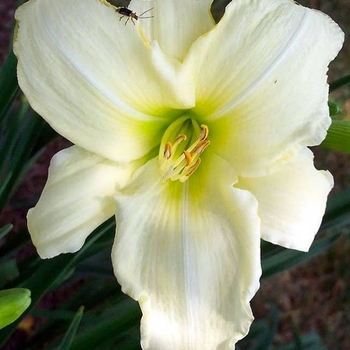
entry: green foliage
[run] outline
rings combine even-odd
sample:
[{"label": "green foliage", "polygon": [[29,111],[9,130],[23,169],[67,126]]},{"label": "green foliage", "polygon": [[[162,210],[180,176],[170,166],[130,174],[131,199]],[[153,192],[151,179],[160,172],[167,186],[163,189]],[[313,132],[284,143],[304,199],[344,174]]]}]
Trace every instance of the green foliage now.
[{"label": "green foliage", "polygon": [[326,139],[322,142],[321,146],[334,150],[343,152],[350,153],[350,121],[337,120],[333,120],[331,125],[328,131]]},{"label": "green foliage", "polygon": [[342,87],[350,84],[350,75],[347,75],[331,83],[330,82],[329,88],[329,92],[332,92]]},{"label": "green foliage", "polygon": [[84,307],[80,307],[78,311],[74,317],[67,332],[59,346],[59,350],[68,350],[71,348],[72,344],[83,314]]},{"label": "green foliage", "polygon": [[262,242],[262,264],[263,274],[262,278],[266,278],[278,273],[285,271],[302,264],[317,256],[324,251],[332,246],[336,239],[339,238],[340,234],[339,232],[334,232],[328,236],[315,240],[312,245],[308,253],[306,253],[290,249],[286,249],[278,246],[275,246],[270,243],[266,242]]},{"label": "green foliage", "polygon": [[341,114],[341,110],[340,106],[336,103],[332,101],[328,101],[329,112],[331,117],[336,116],[340,114]]},{"label": "green foliage", "polygon": [[305,334],[301,334],[298,328],[293,323],[293,331],[294,339],[288,343],[282,344],[277,344],[275,340],[276,331],[280,321],[276,305],[272,305],[269,315],[263,320],[254,322],[248,335],[236,345],[236,349],[239,350],[313,350],[327,350],[327,347],[326,347],[317,333],[313,332]]},{"label": "green foliage", "polygon": [[16,71],[17,61],[12,51],[7,57],[1,68],[0,73],[0,120],[3,120],[4,116],[9,109],[18,91],[18,87],[16,75]]},{"label": "green foliage", "polygon": [[299,331],[298,334],[294,333],[295,338],[294,341],[287,344],[282,345],[274,347],[273,349],[276,350],[326,350],[328,349],[323,342],[319,336],[316,332],[312,332],[304,335],[300,335]]}]

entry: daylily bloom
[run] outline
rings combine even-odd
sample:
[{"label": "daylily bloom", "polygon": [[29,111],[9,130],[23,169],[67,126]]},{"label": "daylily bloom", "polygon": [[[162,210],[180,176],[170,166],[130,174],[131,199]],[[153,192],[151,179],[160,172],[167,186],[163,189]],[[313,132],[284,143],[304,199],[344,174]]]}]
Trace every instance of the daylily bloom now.
[{"label": "daylily bloom", "polygon": [[17,10],[18,27],[14,47],[18,60],[18,81],[32,107],[57,131],[76,145],[55,155],[50,166],[47,184],[37,205],[28,214],[29,231],[40,256],[46,258],[80,249],[88,235],[109,217],[116,215],[117,228],[112,256],[115,273],[125,293],[139,301],[143,314],[141,325],[143,349],[194,350],[231,349],[248,331],[253,318],[249,303],[259,286],[260,269],[260,239],[307,252],[319,227],[333,180],[328,172],[314,169],[312,152],[306,146],[318,145],[325,137],[330,121],[327,104],[328,89],[326,73],[329,62],[336,56],[343,42],[343,34],[337,25],[323,13],[302,7],[289,0],[235,0],[230,3],[219,23],[215,24],[210,12],[211,0],[174,0],[132,1],[128,8],[137,15],[153,7],[147,14],[150,18],[126,22],[128,11],[119,11],[102,0],[31,0]]}]

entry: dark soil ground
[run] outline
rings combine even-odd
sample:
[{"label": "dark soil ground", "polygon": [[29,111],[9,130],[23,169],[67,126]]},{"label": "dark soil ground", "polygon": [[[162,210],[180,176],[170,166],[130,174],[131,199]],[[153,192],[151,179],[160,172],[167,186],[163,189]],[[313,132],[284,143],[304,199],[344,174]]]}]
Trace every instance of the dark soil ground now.
[{"label": "dark soil ground", "polygon": [[[307,264],[271,278],[263,282],[260,290],[253,301],[253,309],[257,318],[264,317],[272,304],[277,305],[280,315],[280,322],[277,342],[284,342],[292,339],[292,322],[303,332],[316,330],[330,350],[346,350],[350,349],[350,243],[349,238],[344,236],[328,251]],[[16,196],[19,203],[23,203],[22,207],[9,207],[3,215],[7,218],[7,222],[15,223],[15,229],[25,225],[25,217],[28,206],[33,205],[37,198],[46,179],[48,163],[52,155],[58,150],[67,146],[66,142],[61,139],[49,146],[47,151],[27,177]],[[336,61],[331,64],[330,73],[330,81],[350,74],[350,0],[308,0],[299,2],[309,7],[320,9],[338,22],[347,35],[346,41],[343,49]],[[316,152],[316,163],[319,168],[328,168],[335,177],[336,185],[334,192],[350,187],[350,156],[339,153],[320,150]],[[13,23],[13,15],[17,2],[13,0],[0,0],[0,63],[4,61],[10,40]],[[330,97],[342,106],[342,119],[350,119],[350,86]]]}]

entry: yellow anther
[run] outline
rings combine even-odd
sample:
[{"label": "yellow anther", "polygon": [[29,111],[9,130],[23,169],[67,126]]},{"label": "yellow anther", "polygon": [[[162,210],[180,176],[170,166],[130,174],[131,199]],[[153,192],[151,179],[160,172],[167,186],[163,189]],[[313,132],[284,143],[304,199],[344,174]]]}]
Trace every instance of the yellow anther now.
[{"label": "yellow anther", "polygon": [[[203,151],[209,146],[210,142],[207,138],[209,133],[209,128],[205,125],[200,125],[201,131],[197,134],[199,126],[198,124],[191,130],[191,124],[189,119],[184,121],[181,127],[186,133],[170,137],[168,139],[164,144],[163,152],[160,155],[161,165],[160,165],[164,180],[171,179],[173,182],[177,180],[183,182],[197,170],[201,162],[200,156]],[[197,137],[192,133],[196,130]],[[192,121],[192,126],[196,123]]]},{"label": "yellow anther", "polygon": [[175,140],[175,143],[178,144],[181,142],[186,140],[187,138],[187,136],[183,134],[181,134],[177,136]]},{"label": "yellow anther", "polygon": [[188,177],[192,175],[198,168],[201,162],[201,160],[202,159],[198,158],[195,164],[194,164],[190,167],[187,169],[186,176]]},{"label": "yellow anther", "polygon": [[166,142],[164,149],[164,155],[168,160],[172,155],[172,146],[170,142]]},{"label": "yellow anther", "polygon": [[200,154],[209,146],[210,142],[209,140],[204,140],[200,142],[199,142],[192,151],[191,153],[194,154]]},{"label": "yellow anther", "polygon": [[203,124],[201,126],[202,130],[201,134],[199,136],[199,140],[204,140],[208,137],[209,131],[209,130],[208,126],[207,126]]},{"label": "yellow anther", "polygon": [[184,151],[183,153],[185,157],[186,162],[186,166],[189,166],[191,164],[192,160],[191,152],[190,154],[188,151]]}]

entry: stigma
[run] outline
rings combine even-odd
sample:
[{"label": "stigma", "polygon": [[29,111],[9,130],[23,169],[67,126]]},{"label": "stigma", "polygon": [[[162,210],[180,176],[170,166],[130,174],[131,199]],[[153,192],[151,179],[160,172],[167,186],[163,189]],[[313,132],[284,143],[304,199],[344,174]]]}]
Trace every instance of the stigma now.
[{"label": "stigma", "polygon": [[211,141],[207,140],[209,129],[207,125],[200,125],[200,131],[197,137],[193,137],[193,133],[196,130],[192,128],[180,128],[181,131],[188,131],[185,133],[181,133],[175,136],[174,140],[167,140],[166,142],[162,142],[161,148],[159,156],[160,160],[160,168],[162,175],[163,181],[169,180],[176,181],[185,182],[198,168],[200,166],[201,160],[200,156],[209,145]]}]

